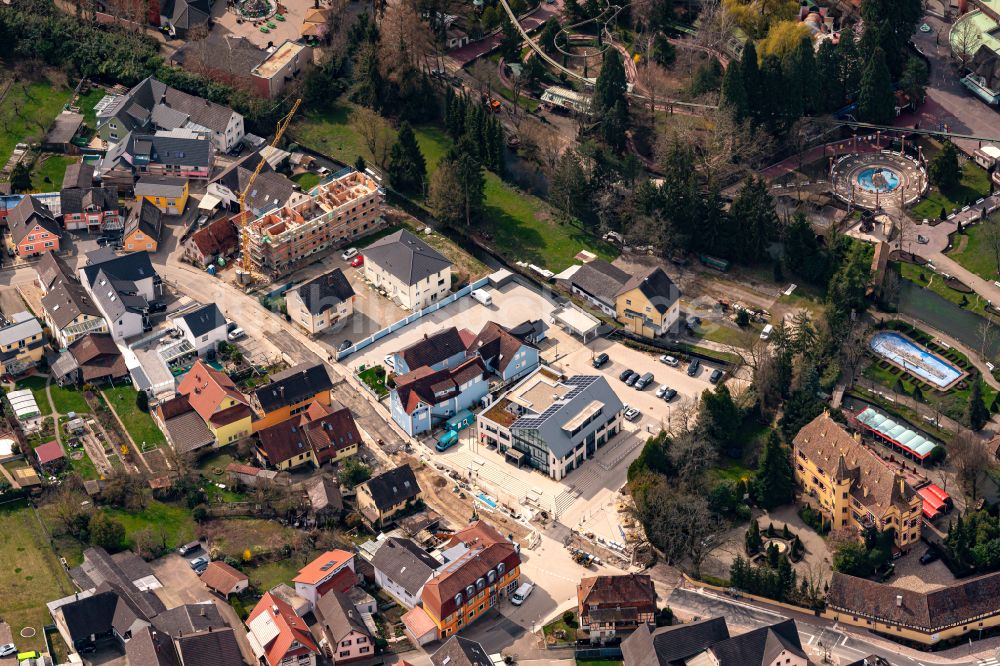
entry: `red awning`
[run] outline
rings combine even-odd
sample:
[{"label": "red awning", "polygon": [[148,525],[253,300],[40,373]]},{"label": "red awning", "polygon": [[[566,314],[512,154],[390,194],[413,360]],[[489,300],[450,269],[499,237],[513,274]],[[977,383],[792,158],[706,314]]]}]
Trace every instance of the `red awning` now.
[{"label": "red awning", "polygon": [[926,486],[927,490],[939,499],[947,506],[951,506],[953,504],[949,494],[938,486],[932,483]]},{"label": "red awning", "polygon": [[926,507],[930,507],[934,513],[940,513],[944,511],[946,506],[942,499],[935,494],[930,488],[930,486],[926,486],[921,488],[917,491],[923,500],[926,513]]}]

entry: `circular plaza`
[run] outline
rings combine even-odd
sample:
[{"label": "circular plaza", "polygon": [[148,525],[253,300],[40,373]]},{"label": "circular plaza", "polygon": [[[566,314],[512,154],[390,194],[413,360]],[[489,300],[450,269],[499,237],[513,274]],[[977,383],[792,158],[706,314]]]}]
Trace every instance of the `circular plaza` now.
[{"label": "circular plaza", "polygon": [[851,154],[840,157],[832,166],[831,179],[834,194],[843,201],[858,207],[873,210],[877,208],[897,207],[901,208],[917,201],[927,188],[927,178],[925,170],[917,161],[899,153],[885,151],[878,152]]}]

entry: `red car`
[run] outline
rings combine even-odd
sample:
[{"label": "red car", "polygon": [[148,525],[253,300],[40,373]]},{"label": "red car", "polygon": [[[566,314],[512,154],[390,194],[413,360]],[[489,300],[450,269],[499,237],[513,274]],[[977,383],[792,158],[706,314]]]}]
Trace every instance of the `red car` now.
[{"label": "red car", "polygon": [[357,255],[351,262],[351,266],[356,268],[362,266],[364,263],[364,259],[363,255]]}]

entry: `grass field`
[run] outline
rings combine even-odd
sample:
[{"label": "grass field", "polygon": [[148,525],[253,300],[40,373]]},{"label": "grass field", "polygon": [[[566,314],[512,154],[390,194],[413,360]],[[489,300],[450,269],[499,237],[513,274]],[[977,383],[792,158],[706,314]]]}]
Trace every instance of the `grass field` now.
[{"label": "grass field", "polygon": [[[3,619],[9,623],[20,650],[31,649],[44,650],[43,626],[51,622],[45,603],[69,595],[75,590],[54,552],[48,546],[48,538],[29,506],[23,501],[0,506],[0,562],[4,563],[0,570],[0,595]],[[23,639],[19,637],[21,629],[27,626],[36,628],[35,638]]]},{"label": "grass field", "polygon": [[[18,142],[30,143],[40,141],[54,118],[58,115],[71,96],[71,90],[45,82],[32,83],[18,82],[11,85],[0,106],[0,160],[6,162]],[[2,87],[6,80],[0,79]]]},{"label": "grass field", "polygon": [[35,191],[42,192],[60,191],[66,168],[79,160],[75,157],[51,154],[43,154],[36,160],[31,173],[32,186]]},{"label": "grass field", "polygon": [[63,415],[73,412],[80,414],[91,412],[90,408],[84,397],[82,392],[74,388],[67,388],[61,387],[56,384],[52,384],[49,389],[51,396],[54,410]]},{"label": "grass field", "polygon": [[126,533],[126,540],[131,547],[133,540],[133,534],[144,529],[150,529],[157,535],[163,534],[168,548],[175,548],[193,540],[196,535],[196,525],[189,509],[185,506],[169,504],[148,498],[146,507],[142,512],[134,513],[105,507],[106,512],[124,525]]},{"label": "grass field", "polygon": [[[996,280],[1000,274],[996,257],[986,237],[984,224],[980,223],[967,228],[962,235],[953,235],[954,249],[948,252],[948,256],[967,269],[987,280]],[[994,213],[991,219],[995,222],[1000,223],[1000,213]],[[962,242],[963,235],[966,240]]]},{"label": "grass field", "polygon": [[86,125],[92,129],[96,129],[96,114],[94,107],[107,93],[104,89],[97,87],[92,87],[90,91],[78,98],[77,105],[84,116],[84,121]]},{"label": "grass field", "polygon": [[[982,317],[991,319],[996,323],[1000,324],[1000,317],[987,313],[986,308],[988,304],[977,294],[964,294],[948,286],[942,278],[931,270],[912,264],[902,262],[898,264],[901,277],[917,285],[933,292],[953,303]],[[963,297],[968,301],[962,306]]]},{"label": "grass field", "polygon": [[385,384],[386,376],[386,369],[380,365],[376,365],[368,368],[358,374],[358,378],[381,398],[388,394],[388,390]]},{"label": "grass field", "polygon": [[291,177],[291,180],[297,183],[301,186],[302,190],[307,192],[317,185],[321,179],[319,175],[311,172],[304,172]]},{"label": "grass field", "polygon": [[104,393],[109,403],[118,415],[136,445],[141,446],[153,447],[165,444],[166,440],[162,432],[158,427],[150,414],[140,411],[136,405],[136,399],[137,391],[131,386],[126,385],[113,388],[106,389]]},{"label": "grass field", "polygon": [[[509,259],[525,261],[544,266],[554,271],[562,270],[573,263],[573,258],[581,249],[587,249],[608,260],[616,256],[614,249],[574,225],[559,222],[554,210],[542,199],[513,188],[493,173],[487,172],[485,187],[485,217],[475,225],[494,236],[494,248]],[[298,142],[352,165],[360,155],[368,161],[374,160],[362,139],[350,124],[351,105],[339,104],[324,112],[308,114],[294,126],[292,134]],[[427,163],[428,177],[432,174],[452,143],[439,127],[423,125],[415,128],[416,138]]]},{"label": "grass field", "polygon": [[250,566],[245,569],[252,585],[262,590],[267,590],[281,583],[289,584],[302,568],[321,553],[318,551],[308,550],[302,553],[297,553],[288,558],[256,566]]},{"label": "grass field", "polygon": [[45,390],[47,378],[38,376],[32,376],[15,382],[15,389],[30,389],[38,405],[41,415],[46,416],[52,413],[52,409]]},{"label": "grass field", "polygon": [[917,219],[938,219],[942,208],[949,213],[989,194],[989,178],[988,173],[970,160],[966,160],[962,167],[962,176],[961,183],[956,190],[946,195],[936,187],[932,186],[929,191],[928,196],[911,208],[911,215]]}]

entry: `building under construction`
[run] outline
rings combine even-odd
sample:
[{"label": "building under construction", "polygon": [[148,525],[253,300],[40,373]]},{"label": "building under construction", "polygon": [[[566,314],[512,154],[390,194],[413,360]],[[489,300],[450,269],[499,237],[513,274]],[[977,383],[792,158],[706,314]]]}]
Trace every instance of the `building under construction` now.
[{"label": "building under construction", "polygon": [[249,249],[250,257],[256,271],[272,279],[286,275],[310,262],[315,254],[350,243],[355,238],[370,233],[384,224],[382,213],[384,190],[379,181],[368,174],[349,169],[334,175],[332,179],[317,186],[310,193],[307,201],[274,209],[251,222],[244,231],[249,237]]}]

